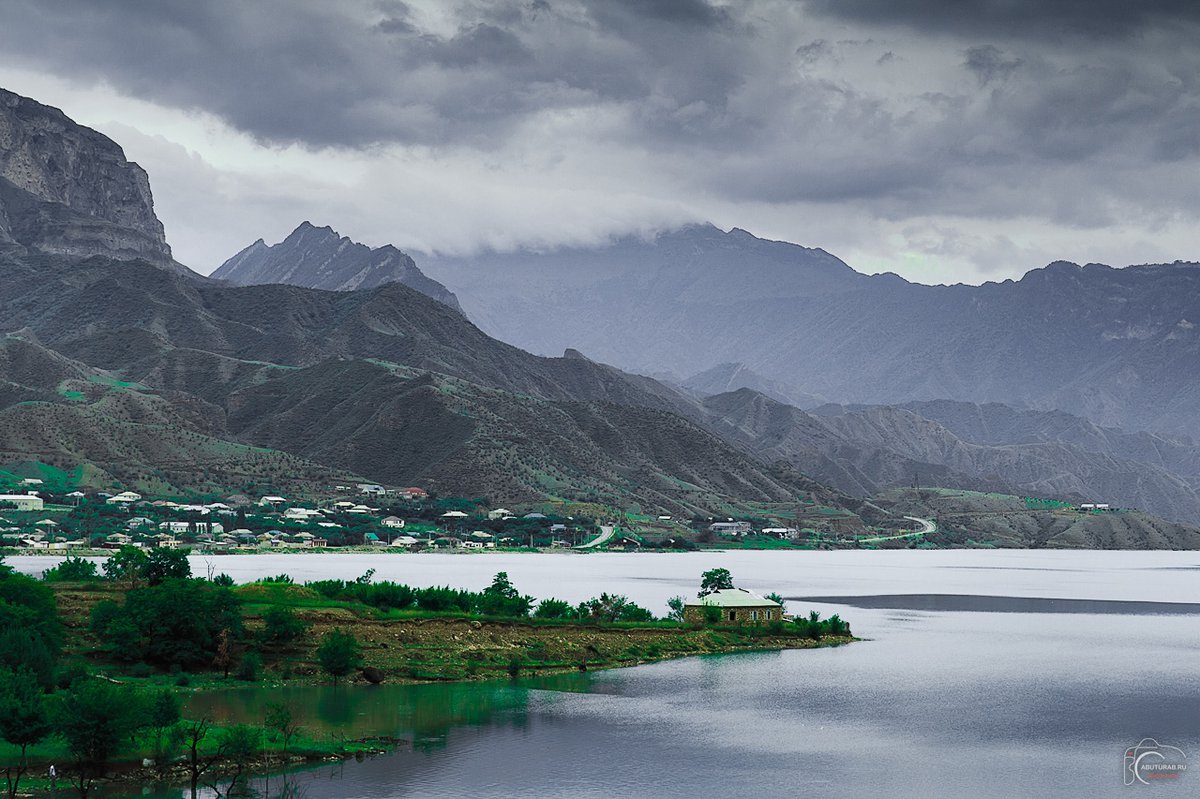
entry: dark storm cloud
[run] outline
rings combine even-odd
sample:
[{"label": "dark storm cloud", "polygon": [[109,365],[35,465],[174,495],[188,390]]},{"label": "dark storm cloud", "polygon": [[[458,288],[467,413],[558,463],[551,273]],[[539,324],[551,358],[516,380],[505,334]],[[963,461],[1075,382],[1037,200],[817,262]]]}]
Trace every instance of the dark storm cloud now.
[{"label": "dark storm cloud", "polygon": [[812,12],[857,23],[904,26],[923,32],[937,31],[983,37],[1012,36],[1039,38],[1073,35],[1112,37],[1128,37],[1152,26],[1182,21],[1200,22],[1200,4],[1188,0],[806,0],[806,8]]},{"label": "dark storm cloud", "polygon": [[725,205],[819,204],[865,218],[895,220],[952,216],[998,224],[1024,215],[1078,230],[1144,217],[1148,229],[1164,220],[1192,217],[1200,148],[1200,5],[1189,2],[958,0],[464,0],[454,2],[285,0],[158,0],[7,0],[0,26],[0,60],[85,83],[106,81],[123,93],[170,107],[206,111],[262,142],[365,152],[414,145],[453,166],[484,161],[490,171],[539,169],[552,177],[561,163],[572,189],[603,180],[677,208],[703,196]]},{"label": "dark storm cloud", "polygon": [[359,145],[383,142],[422,143],[493,140],[535,112],[657,96],[657,107],[647,121],[697,101],[719,107],[730,88],[737,85],[738,52],[723,41],[746,34],[730,30],[729,14],[700,0],[636,0],[548,4],[513,1],[443,8],[458,28],[450,34],[422,29],[410,7],[402,3],[358,4],[274,0],[264,3],[118,0],[114,2],[16,0],[7,4],[0,45],[12,57],[80,79],[104,79],[147,100],[213,112],[237,127],[267,141]]},{"label": "dark storm cloud", "polygon": [[1022,63],[1021,59],[1008,56],[999,48],[993,45],[979,45],[966,49],[964,64],[968,70],[975,74],[982,87],[997,80],[1002,80],[1008,77],[1020,67]]}]

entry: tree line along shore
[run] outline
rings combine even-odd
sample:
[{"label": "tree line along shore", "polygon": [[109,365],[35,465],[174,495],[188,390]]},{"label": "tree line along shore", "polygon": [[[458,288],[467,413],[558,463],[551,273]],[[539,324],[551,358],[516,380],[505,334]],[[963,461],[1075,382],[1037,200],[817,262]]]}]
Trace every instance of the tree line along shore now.
[{"label": "tree line along shore", "polygon": [[[305,735],[285,704],[274,705],[258,725],[227,724],[211,717],[187,718],[182,700],[194,691],[256,685],[265,688],[326,682],[417,683],[509,679],[627,666],[685,656],[755,650],[835,646],[854,640],[848,625],[838,616],[797,618],[741,613],[736,622],[712,598],[737,591],[726,569],[703,574],[699,600],[672,597],[663,618],[619,595],[605,593],[580,603],[522,595],[502,571],[481,591],[374,581],[371,571],[354,580],[322,580],[299,585],[285,574],[239,586],[226,576],[192,577],[186,550],[129,548],[119,550],[103,563],[68,557],[36,580],[0,563],[0,764],[9,797],[69,785],[85,799],[100,784],[117,780],[202,786],[228,795],[253,771],[282,769],[291,763],[349,756],[390,746],[394,741]],[[783,610],[779,596],[754,600]]]}]

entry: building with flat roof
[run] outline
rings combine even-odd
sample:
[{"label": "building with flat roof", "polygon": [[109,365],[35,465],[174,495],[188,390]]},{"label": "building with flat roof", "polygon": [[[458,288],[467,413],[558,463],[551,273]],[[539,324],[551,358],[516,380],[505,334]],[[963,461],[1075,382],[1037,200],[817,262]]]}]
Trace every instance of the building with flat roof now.
[{"label": "building with flat roof", "polygon": [[19,511],[41,511],[44,507],[44,502],[42,498],[38,496],[30,494],[0,494],[0,503],[11,503]]},{"label": "building with flat roof", "polygon": [[703,623],[709,620],[705,615],[714,613],[713,608],[719,615],[719,624],[754,624],[783,619],[783,608],[781,604],[744,589],[730,588],[712,592],[698,598],[686,600],[684,607],[684,620],[693,623]]}]

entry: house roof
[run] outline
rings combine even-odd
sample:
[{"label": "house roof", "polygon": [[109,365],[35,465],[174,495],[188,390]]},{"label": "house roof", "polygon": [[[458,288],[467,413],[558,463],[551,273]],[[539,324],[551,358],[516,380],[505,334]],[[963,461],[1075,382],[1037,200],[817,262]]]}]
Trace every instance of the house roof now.
[{"label": "house roof", "polygon": [[700,607],[707,605],[722,607],[781,607],[778,603],[744,589],[732,588],[713,592],[699,598],[692,598],[685,601],[685,606]]}]

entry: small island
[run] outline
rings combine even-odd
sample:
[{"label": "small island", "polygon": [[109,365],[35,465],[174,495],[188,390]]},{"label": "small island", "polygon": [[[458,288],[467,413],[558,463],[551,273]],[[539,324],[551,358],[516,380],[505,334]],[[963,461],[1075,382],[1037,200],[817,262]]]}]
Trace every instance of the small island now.
[{"label": "small island", "polygon": [[779,595],[761,596],[735,587],[727,569],[705,571],[696,598],[670,598],[663,619],[621,595],[606,593],[579,603],[523,595],[502,571],[481,591],[375,581],[371,571],[354,580],[321,580],[299,585],[286,574],[238,586],[225,575],[192,576],[186,550],[121,548],[102,564],[68,557],[38,579],[17,573],[0,562],[0,761],[10,797],[71,785],[82,798],[104,782],[206,785],[228,796],[250,773],[384,749],[396,742],[377,739],[322,739],[305,737],[287,705],[278,704],[255,726],[208,717],[190,718],[183,708],[192,692],[255,685],[270,688],[332,681],[367,684],[505,680],[631,666],[685,656],[840,645],[854,640],[848,624],[837,616],[792,618]]}]

